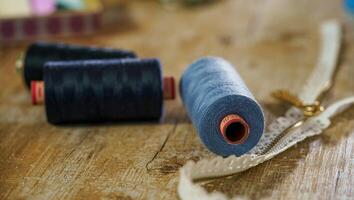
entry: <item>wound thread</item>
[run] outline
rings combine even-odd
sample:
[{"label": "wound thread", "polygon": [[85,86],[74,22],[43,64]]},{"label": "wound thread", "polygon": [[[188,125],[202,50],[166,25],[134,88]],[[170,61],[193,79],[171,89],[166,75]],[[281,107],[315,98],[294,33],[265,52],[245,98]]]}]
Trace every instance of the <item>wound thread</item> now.
[{"label": "wound thread", "polygon": [[222,58],[214,57],[206,57],[193,62],[183,74],[180,84],[180,91],[183,102],[190,117],[202,141],[207,148],[218,155],[224,156],[235,155],[239,156],[247,152],[257,144],[263,133],[264,125],[264,118],[262,109],[256,101],[237,72],[231,64]]},{"label": "wound thread", "polygon": [[73,123],[110,122],[126,120],[158,120],[162,116],[163,110],[163,90],[160,61],[156,59],[115,59],[111,60],[95,60],[83,61],[49,62],[45,64],[44,71],[45,97],[45,103],[47,118],[49,122],[54,124]]},{"label": "wound thread", "polygon": [[[136,58],[136,55],[130,51],[107,48],[88,47],[76,45],[71,45],[59,43],[54,43],[36,42],[29,46],[25,54],[23,63],[23,74],[25,82],[29,88],[31,81],[38,80],[43,80],[43,68],[45,63],[49,61],[67,61],[101,59],[109,59],[132,58]],[[16,62],[21,63],[21,60]]]},{"label": "wound thread", "polygon": [[[44,92],[45,90],[44,81],[32,81],[31,84],[32,104],[35,105],[40,105],[44,103],[45,99]],[[165,100],[171,100],[175,99],[175,89],[174,78],[172,77],[164,77],[163,82],[163,96]]]}]

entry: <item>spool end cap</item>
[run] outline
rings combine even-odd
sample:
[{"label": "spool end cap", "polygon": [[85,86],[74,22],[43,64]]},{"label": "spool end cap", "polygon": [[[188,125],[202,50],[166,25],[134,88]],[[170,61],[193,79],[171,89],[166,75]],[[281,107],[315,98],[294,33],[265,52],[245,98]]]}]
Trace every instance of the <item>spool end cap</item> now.
[{"label": "spool end cap", "polygon": [[163,80],[163,93],[164,99],[168,100],[172,100],[175,99],[175,82],[174,77],[170,77],[170,76],[168,77],[164,77]]},{"label": "spool end cap", "polygon": [[223,118],[223,119],[220,124],[220,131],[224,139],[225,139],[227,143],[232,144],[243,144],[247,139],[249,135],[249,126],[247,122],[242,118],[239,115],[231,114]]},{"label": "spool end cap", "polygon": [[42,81],[31,81],[31,91],[32,101],[32,105],[36,105],[43,104],[44,100],[44,82]]}]

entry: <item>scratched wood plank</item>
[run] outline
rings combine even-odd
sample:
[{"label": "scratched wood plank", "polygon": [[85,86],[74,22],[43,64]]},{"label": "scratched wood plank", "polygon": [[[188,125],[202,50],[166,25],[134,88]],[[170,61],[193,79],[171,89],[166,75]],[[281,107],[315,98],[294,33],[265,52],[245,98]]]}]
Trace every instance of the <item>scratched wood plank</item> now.
[{"label": "scratched wood plank", "polygon": [[[22,81],[15,73],[13,64],[19,53],[26,47],[22,45],[17,47],[1,47],[0,52],[1,65],[0,70],[0,145],[0,199],[177,199],[178,169],[188,161],[213,156],[202,145],[182,106],[180,98],[173,102],[166,102],[164,120],[160,123],[130,123],[103,125],[77,126],[53,126],[47,123],[43,108],[30,106],[28,91],[24,89]],[[128,6],[129,20],[124,24],[109,28],[92,37],[72,38],[55,38],[51,40],[133,49],[142,57],[160,57],[165,68],[163,73],[179,77],[187,65],[200,56],[209,55],[223,56],[235,64],[248,85],[265,109],[269,119],[282,113],[287,108],[269,97],[269,93],[275,89],[284,88],[298,91],[315,65],[319,47],[318,25],[323,20],[335,17],[344,22],[346,30],[343,52],[335,86],[328,98],[331,101],[353,94],[354,82],[354,30],[345,20],[340,1],[320,0],[309,1],[303,0],[226,0],[213,4],[191,9],[170,10],[150,1],[131,2]],[[354,195],[354,108],[335,118],[333,124],[323,135],[309,139],[275,158],[241,174],[213,181],[205,184],[205,188],[210,191],[219,190],[231,196],[237,195],[252,199],[264,198],[269,199],[352,199]]]}]

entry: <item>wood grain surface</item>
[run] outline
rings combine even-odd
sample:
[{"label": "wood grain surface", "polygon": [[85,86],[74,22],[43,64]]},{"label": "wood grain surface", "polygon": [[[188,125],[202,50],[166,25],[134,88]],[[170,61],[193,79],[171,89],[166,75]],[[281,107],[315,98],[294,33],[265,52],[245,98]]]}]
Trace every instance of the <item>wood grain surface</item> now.
[{"label": "wood grain surface", "polygon": [[[0,199],[177,199],[178,169],[190,159],[194,160],[213,156],[202,144],[188,118],[179,99],[165,104],[165,118],[159,123],[128,123],[68,126],[54,126],[47,123],[43,106],[31,106],[29,93],[25,88],[20,76],[15,73],[14,63],[19,53],[25,49],[26,44],[0,48]],[[185,68],[194,60],[201,56],[210,55],[223,56],[235,65],[251,90],[267,112],[268,120],[283,113],[287,107],[268,96],[271,91],[282,88],[297,92],[301,87],[316,63],[319,47],[318,27],[323,20],[336,18],[343,22],[345,30],[344,46],[334,87],[327,97],[328,102],[354,94],[354,21],[349,22],[344,13],[340,0],[221,0],[216,3],[188,9],[176,9],[166,8],[152,1],[132,1],[128,3],[125,23],[117,23],[91,37],[56,38],[50,40],[81,44],[133,49],[142,57],[159,57],[164,65],[164,74],[174,76],[178,79]],[[354,107],[335,118],[331,126],[323,135],[309,139],[271,160],[238,175],[213,181],[204,185],[208,190],[226,192],[230,197],[236,195],[250,199],[354,199]]]}]

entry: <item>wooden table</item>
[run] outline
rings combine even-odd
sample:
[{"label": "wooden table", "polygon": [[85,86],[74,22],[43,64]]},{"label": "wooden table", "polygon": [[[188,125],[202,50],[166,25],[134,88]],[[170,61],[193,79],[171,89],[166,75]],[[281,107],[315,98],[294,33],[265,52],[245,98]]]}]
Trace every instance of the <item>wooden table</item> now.
[{"label": "wooden table", "polygon": [[[29,93],[24,87],[21,77],[15,73],[14,63],[19,53],[24,50],[25,46],[18,47],[2,47],[0,51],[0,92],[0,199],[177,199],[178,169],[190,159],[194,160],[213,156],[201,143],[183,108],[179,98],[173,102],[167,102],[165,106],[165,117],[161,123],[124,123],[108,125],[70,126],[54,126],[47,123],[43,106],[31,106]],[[278,116],[288,108],[268,96],[271,91],[282,88],[297,92],[301,87],[315,64],[319,50],[319,39],[318,28],[323,19],[338,18],[345,24],[345,43],[335,85],[327,99],[331,101],[354,94],[354,33],[343,12],[341,1],[319,0],[225,0],[214,4],[188,9],[169,10],[152,1],[139,1],[130,3],[128,10],[130,20],[123,24],[119,24],[92,37],[78,37],[52,40],[84,44],[133,49],[142,57],[159,57],[164,65],[164,73],[179,78],[184,69],[194,60],[201,56],[210,55],[222,56],[234,64],[269,116]],[[271,160],[236,176],[216,180],[205,186],[210,191],[216,190],[225,192],[230,196],[238,195],[247,198],[290,199],[329,199],[354,199],[354,109],[352,108],[335,118],[332,125],[323,135],[309,139]]]}]

